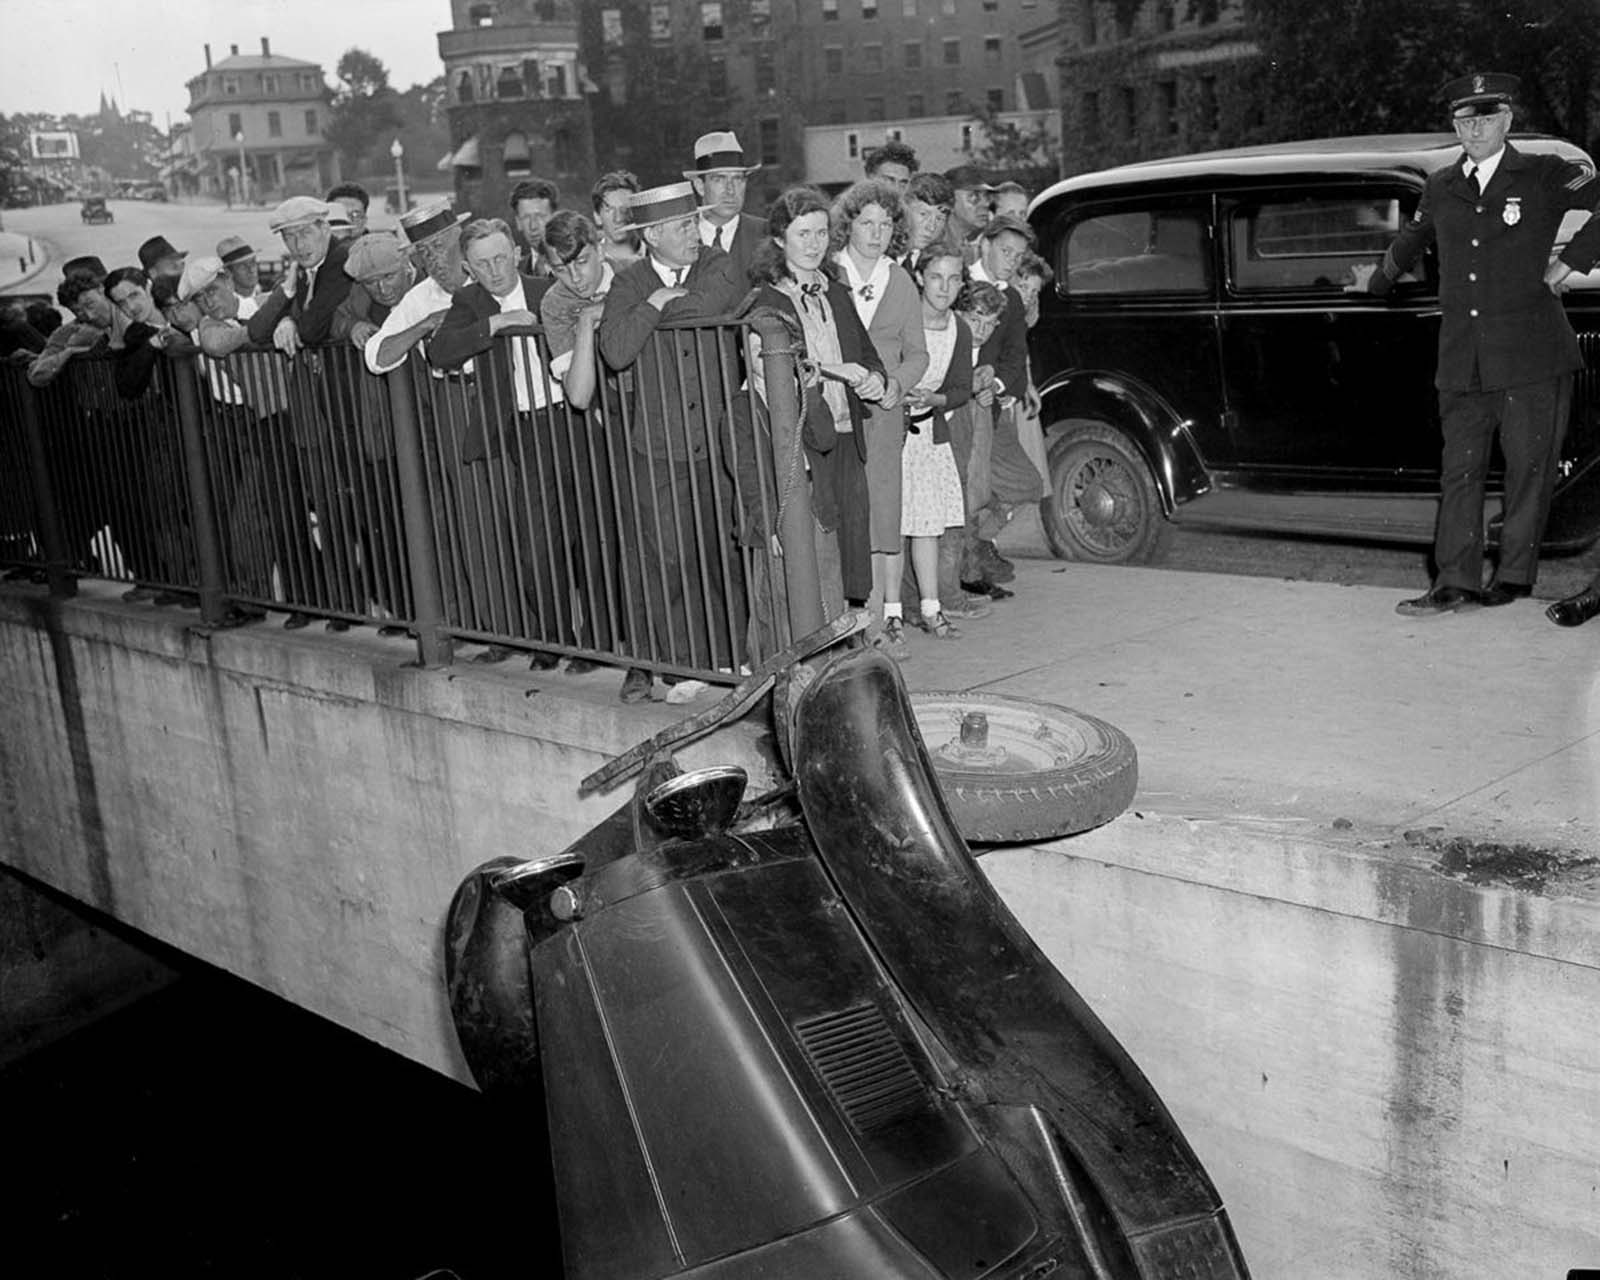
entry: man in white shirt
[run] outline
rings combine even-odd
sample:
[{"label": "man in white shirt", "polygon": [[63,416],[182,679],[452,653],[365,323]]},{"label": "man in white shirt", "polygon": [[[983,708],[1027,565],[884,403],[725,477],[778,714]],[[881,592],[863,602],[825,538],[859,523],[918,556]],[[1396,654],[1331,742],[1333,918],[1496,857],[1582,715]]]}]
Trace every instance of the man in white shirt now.
[{"label": "man in white shirt", "polygon": [[762,166],[746,164],[743,150],[732,132],[713,132],[702,136],[694,143],[694,168],[683,170],[684,177],[692,184],[699,201],[699,233],[702,246],[719,248],[732,258],[736,276],[742,287],[749,288],[748,269],[766,233],[765,220],[743,213],[749,175]]},{"label": "man in white shirt", "polygon": [[468,282],[460,245],[460,226],[470,219],[471,214],[455,214],[447,200],[436,200],[401,215],[400,229],[417,262],[427,274],[402,296],[377,330],[366,342],[364,353],[368,370],[379,375],[402,365],[411,349],[433,334],[450,308],[454,293]]}]

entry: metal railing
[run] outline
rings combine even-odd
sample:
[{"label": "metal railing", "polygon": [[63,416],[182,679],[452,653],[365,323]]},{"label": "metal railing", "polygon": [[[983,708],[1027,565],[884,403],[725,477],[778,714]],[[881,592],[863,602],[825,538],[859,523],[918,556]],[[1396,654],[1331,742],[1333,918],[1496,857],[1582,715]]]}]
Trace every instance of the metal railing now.
[{"label": "metal railing", "polygon": [[21,365],[0,366],[0,565],[46,573],[55,592],[70,595],[80,575],[197,596],[204,622],[217,624],[270,609],[344,624],[401,627],[415,636],[425,665],[450,662],[456,641],[489,643],[726,683],[822,622],[808,489],[798,450],[796,360],[787,330],[761,318],[767,402],[747,388],[750,321],[660,328],[630,372],[602,370],[592,405],[582,413],[563,402],[539,328],[507,331],[459,371],[440,372],[415,351],[398,370],[375,377],[351,344],[306,348],[293,359],[256,347],[216,360],[187,347],[164,353],[143,391],[117,390],[117,354],[76,356],[49,387],[30,388]]}]

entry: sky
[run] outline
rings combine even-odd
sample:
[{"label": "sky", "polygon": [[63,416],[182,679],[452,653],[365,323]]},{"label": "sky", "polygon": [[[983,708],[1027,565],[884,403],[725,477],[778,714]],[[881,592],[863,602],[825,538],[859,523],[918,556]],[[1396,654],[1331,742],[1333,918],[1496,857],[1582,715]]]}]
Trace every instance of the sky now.
[{"label": "sky", "polygon": [[229,56],[229,45],[238,44],[241,55],[260,53],[260,37],[267,36],[274,53],[322,64],[326,81],[335,85],[334,67],[344,50],[356,45],[376,55],[388,68],[391,84],[400,91],[442,74],[436,34],[451,27],[450,0],[169,0],[147,0],[139,5],[103,0],[0,0],[0,114],[34,111],[87,114],[96,111],[102,89],[122,107],[149,111],[160,128],[187,119],[187,80],[204,70],[204,45],[210,42],[214,61]]}]

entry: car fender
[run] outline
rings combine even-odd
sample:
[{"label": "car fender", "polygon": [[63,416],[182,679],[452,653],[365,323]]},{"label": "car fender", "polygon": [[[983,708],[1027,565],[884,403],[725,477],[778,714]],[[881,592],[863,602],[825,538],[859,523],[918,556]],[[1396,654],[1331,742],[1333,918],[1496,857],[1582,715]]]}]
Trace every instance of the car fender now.
[{"label": "car fender", "polygon": [[1190,422],[1150,386],[1113,371],[1098,369],[1078,369],[1061,372],[1039,389],[1042,402],[1041,416],[1047,438],[1057,425],[1073,419],[1094,418],[1125,434],[1136,446],[1150,468],[1165,512],[1170,515],[1175,508],[1211,490],[1212,480],[1196,447]]}]

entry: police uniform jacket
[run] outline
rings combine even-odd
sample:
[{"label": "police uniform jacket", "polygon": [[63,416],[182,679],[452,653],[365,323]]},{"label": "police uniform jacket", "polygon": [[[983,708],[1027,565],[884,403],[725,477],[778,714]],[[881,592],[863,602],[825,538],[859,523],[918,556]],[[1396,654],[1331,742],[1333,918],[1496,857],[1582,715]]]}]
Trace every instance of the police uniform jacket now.
[{"label": "police uniform jacket", "polygon": [[[1582,368],[1583,360],[1562,303],[1543,282],[1557,230],[1566,211],[1600,206],[1600,185],[1593,168],[1553,154],[1524,154],[1508,143],[1486,190],[1480,195],[1460,160],[1430,175],[1415,215],[1389,249],[1371,287],[1380,297],[1436,241],[1439,253],[1441,320],[1435,385],[1441,390],[1494,390],[1536,382]],[[1577,271],[1588,271],[1600,258],[1600,219],[1591,218],[1560,256]]]}]

